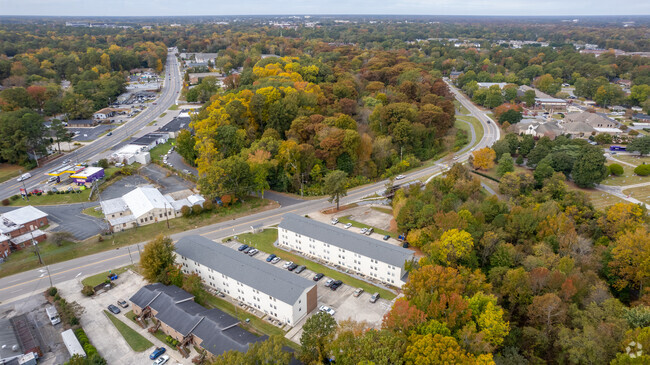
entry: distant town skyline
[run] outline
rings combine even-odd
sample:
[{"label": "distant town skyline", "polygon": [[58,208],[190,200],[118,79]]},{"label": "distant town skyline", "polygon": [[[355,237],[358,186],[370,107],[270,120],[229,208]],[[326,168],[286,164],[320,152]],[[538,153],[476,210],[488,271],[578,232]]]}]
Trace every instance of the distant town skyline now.
[{"label": "distant town skyline", "polygon": [[603,0],[583,0],[570,2],[555,0],[544,1],[516,0],[489,1],[485,0],[396,0],[392,1],[348,0],[309,1],[305,0],[244,0],[233,2],[218,2],[207,0],[156,0],[148,2],[124,0],[0,0],[0,15],[80,16],[159,16],[226,15],[259,15],[294,14],[317,15],[323,14],[342,15],[346,14],[389,15],[454,15],[493,16],[497,15],[512,16],[550,16],[627,15],[650,15],[650,0],[624,0],[615,2]]}]

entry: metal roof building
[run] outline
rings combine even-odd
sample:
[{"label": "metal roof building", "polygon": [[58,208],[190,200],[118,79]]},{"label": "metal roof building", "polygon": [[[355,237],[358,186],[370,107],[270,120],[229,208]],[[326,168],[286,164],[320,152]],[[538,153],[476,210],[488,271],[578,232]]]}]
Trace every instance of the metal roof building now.
[{"label": "metal roof building", "polygon": [[86,354],[77,338],[72,329],[69,329],[61,333],[64,343],[69,352],[71,357],[75,355],[80,355],[85,358]]}]

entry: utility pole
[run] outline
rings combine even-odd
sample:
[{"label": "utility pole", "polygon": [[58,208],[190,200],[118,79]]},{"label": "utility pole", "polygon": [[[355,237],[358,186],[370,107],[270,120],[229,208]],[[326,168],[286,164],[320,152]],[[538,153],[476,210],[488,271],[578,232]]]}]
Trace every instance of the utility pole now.
[{"label": "utility pole", "polygon": [[166,204],[168,203],[164,202],[165,214],[167,226],[168,230],[170,228],[169,225],[169,216],[168,212],[166,208]]},{"label": "utility pole", "polygon": [[[30,231],[31,238],[32,240],[32,244],[35,248],[39,261],[40,265],[44,265],[44,263],[40,254],[40,251],[38,247],[38,243],[34,241],[33,235],[33,231]],[[48,265],[45,265],[48,276],[50,287],[53,287],[53,285]]]},{"label": "utility pole", "polygon": [[130,260],[132,265],[134,265],[130,250],[130,248],[128,245],[127,248],[129,254]]}]

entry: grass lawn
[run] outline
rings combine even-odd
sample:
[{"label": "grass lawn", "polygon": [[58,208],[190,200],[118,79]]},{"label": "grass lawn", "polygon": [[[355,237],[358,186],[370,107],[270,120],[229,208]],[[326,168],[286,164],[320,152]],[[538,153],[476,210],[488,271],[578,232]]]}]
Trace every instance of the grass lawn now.
[{"label": "grass lawn", "polygon": [[20,174],[24,169],[24,167],[18,165],[14,165],[2,163],[0,165],[0,182],[2,182],[6,181],[15,177],[18,177]]},{"label": "grass lawn", "polygon": [[168,110],[177,110],[179,109],[179,105],[175,104],[171,106]]},{"label": "grass lawn", "polygon": [[[159,234],[167,235],[240,217],[278,206],[273,202],[259,198],[249,197],[245,203],[236,205],[227,209],[219,209],[211,214],[204,213],[199,216],[184,218],[178,218],[169,220],[170,229],[167,229],[166,222],[161,222],[144,226],[107,236],[103,236],[103,241],[98,242],[97,235],[81,242],[65,242],[59,247],[48,242],[39,244],[40,252],[44,262],[48,265],[113,249],[140,242],[148,241]],[[40,267],[37,257],[30,248],[15,252],[3,263],[0,272],[0,278]]]},{"label": "grass lawn", "polygon": [[[81,282],[84,285],[89,285],[93,287],[98,285],[102,283],[108,279],[109,271],[84,278]],[[120,275],[125,272],[128,271],[131,265],[111,270],[111,273],[115,274]]]},{"label": "grass lawn", "polygon": [[149,151],[152,161],[162,161],[163,155],[164,155],[169,151],[172,146],[172,143],[176,140],[172,139],[169,139],[166,143],[158,145]]},{"label": "grass lawn", "polygon": [[[484,132],[483,125],[479,122],[477,118],[470,116],[457,116],[457,119],[460,120],[465,121],[469,123],[474,127],[476,138],[475,144],[479,144],[478,143],[482,138],[484,134]],[[471,141],[471,131],[467,130],[469,134],[470,133],[468,137],[469,137]],[[462,126],[465,123],[461,123]]]},{"label": "grass lawn", "polygon": [[376,207],[372,206],[371,209],[384,213],[388,214],[392,216],[393,215],[393,211],[392,208],[386,207]]},{"label": "grass lawn", "polygon": [[166,114],[168,113],[164,112],[159,116],[159,118],[163,118],[165,115],[166,117]]},{"label": "grass lawn", "polygon": [[102,219],[104,216],[100,208],[99,210],[99,206],[94,206],[96,207],[91,207],[83,209],[82,213],[83,213],[90,216]]},{"label": "grass lawn", "polygon": [[645,203],[646,203],[650,204],[650,186],[641,186],[643,187],[639,187],[630,189],[626,189],[623,191],[626,195],[627,194],[631,195],[631,197],[639,200]]},{"label": "grass lawn", "polygon": [[572,184],[568,184],[570,188],[584,192],[589,198],[592,203],[596,209],[603,209],[609,206],[619,203],[629,203],[622,199],[615,196],[599,190],[593,189],[583,189],[575,187],[576,186]]},{"label": "grass lawn", "polygon": [[[634,155],[615,155],[614,158],[637,166],[643,164],[643,163],[648,164],[650,164],[650,156],[638,157],[640,156]],[[617,163],[619,162],[608,160],[607,164],[613,163]]]},{"label": "grass lawn", "polygon": [[29,201],[21,199],[15,200],[11,202],[10,206],[43,205],[54,205],[76,203],[89,202],[88,198],[90,193],[90,189],[86,189],[79,193],[53,194],[54,195],[43,194],[40,196],[33,195],[29,197]]},{"label": "grass lawn", "polygon": [[[273,245],[277,238],[277,229],[267,229],[262,232],[257,234],[253,234],[249,233],[238,235],[239,241],[250,245],[268,254],[272,253],[280,257],[285,260],[293,262],[300,265],[304,265],[309,269],[317,273],[322,273],[331,278],[342,281],[346,284],[354,287],[358,287],[362,288],[366,291],[372,293],[379,292],[381,297],[391,300],[397,296],[394,293],[383,288],[378,287],[353,277],[307,259],[299,255],[295,255]],[[339,218],[342,223],[344,219]]]},{"label": "grass lawn", "polygon": [[[635,184],[646,182],[650,182],[650,177],[646,176],[645,177],[636,175],[634,173],[634,168],[630,166],[624,164],[620,164],[624,170],[624,174],[620,176],[611,175],[600,183],[604,185],[615,186],[619,186]],[[613,161],[608,161],[608,165],[612,163],[618,163]]]},{"label": "grass lawn", "polygon": [[139,352],[144,351],[153,346],[151,342],[120,320],[110,313],[104,309],[104,313],[109,319],[124,338],[129,345],[134,351]]},{"label": "grass lawn", "polygon": [[470,114],[469,110],[460,103],[459,101],[455,100],[454,103],[456,107],[460,112],[460,114]]},{"label": "grass lawn", "polygon": [[[205,299],[209,307],[213,308],[217,308],[238,319],[242,322],[242,327],[257,333],[259,334],[274,335],[279,335],[284,336],[285,332],[280,328],[238,307],[234,304],[228,301],[207,293]],[[246,323],[246,319],[249,319],[249,324]]]}]

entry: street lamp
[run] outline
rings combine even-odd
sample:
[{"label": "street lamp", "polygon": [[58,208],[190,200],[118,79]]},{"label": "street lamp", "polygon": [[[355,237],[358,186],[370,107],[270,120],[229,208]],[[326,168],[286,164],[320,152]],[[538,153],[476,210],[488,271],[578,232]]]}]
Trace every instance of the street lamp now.
[{"label": "street lamp", "polygon": [[[33,231],[30,231],[31,238],[32,242],[32,244],[35,248],[39,261],[40,265],[44,265],[44,263],[40,254],[40,250],[39,249],[38,244],[34,239],[33,235]],[[48,265],[45,265],[47,271],[48,277],[50,283],[50,287],[53,287],[53,285]],[[25,227],[23,224],[21,227]]]}]

